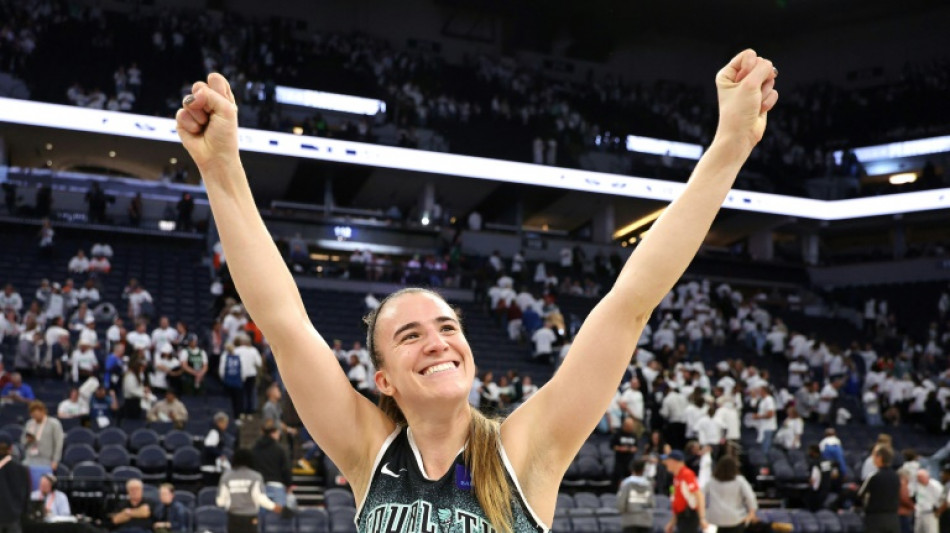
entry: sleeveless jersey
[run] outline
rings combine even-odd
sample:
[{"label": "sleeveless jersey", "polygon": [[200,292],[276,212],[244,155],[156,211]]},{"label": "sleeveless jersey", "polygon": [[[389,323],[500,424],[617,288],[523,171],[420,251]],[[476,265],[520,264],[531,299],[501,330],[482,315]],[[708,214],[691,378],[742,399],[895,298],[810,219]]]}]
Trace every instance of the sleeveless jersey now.
[{"label": "sleeveless jersey", "polygon": [[[463,452],[459,453],[454,464],[442,478],[432,481],[425,476],[421,456],[407,427],[398,427],[384,443],[375,461],[373,473],[366,497],[357,512],[356,522],[359,533],[494,533],[495,529],[490,524],[473,491],[471,476],[463,461]],[[503,448],[501,456],[513,494],[512,511],[512,530],[516,533],[547,533],[547,529],[527,504]]]}]

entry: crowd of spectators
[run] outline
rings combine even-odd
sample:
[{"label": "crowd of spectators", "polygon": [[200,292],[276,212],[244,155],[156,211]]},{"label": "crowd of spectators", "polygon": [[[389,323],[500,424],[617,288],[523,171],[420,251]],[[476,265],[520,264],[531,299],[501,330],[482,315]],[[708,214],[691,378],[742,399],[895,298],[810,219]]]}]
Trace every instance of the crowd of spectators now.
[{"label": "crowd of spectators", "polygon": [[[137,11],[121,17],[97,7],[68,6],[55,0],[37,0],[26,3],[0,3],[5,15],[0,63],[35,86],[52,92],[34,98],[166,116],[172,114],[201,72],[219,71],[231,80],[237,101],[248,109],[245,120],[259,128],[373,141],[373,128],[389,122],[397,127],[396,136],[383,142],[416,147],[418,127],[433,129],[448,141],[430,148],[566,166],[579,166],[583,152],[607,150],[623,153],[626,135],[635,134],[707,145],[716,125],[712,89],[662,79],[653,83],[633,83],[616,74],[589,75],[572,82],[509,57],[468,56],[459,64],[448,63],[434,47],[399,45],[365,34],[312,33],[302,38],[289,20],[253,21],[227,11],[219,17],[168,9],[150,14]],[[832,176],[859,177],[864,170],[851,155],[836,163],[831,152],[877,142],[911,139],[946,132],[947,122],[925,102],[939,102],[949,83],[945,59],[905,64],[898,77],[867,88],[849,88],[818,81],[783,90],[783,103],[770,118],[770,133],[750,159],[746,174],[765,177],[749,186],[777,192],[803,194],[802,178]],[[274,91],[277,84],[377,97],[387,102],[387,111],[372,118],[335,120],[318,113],[304,120],[292,117],[275,104]],[[54,80],[35,64],[44,46],[62,47],[63,24],[89,34],[88,45],[106,64],[83,73],[82,79]],[[630,156],[630,172],[683,180],[689,171],[659,157]],[[105,45],[136,51],[145,57],[102,53]],[[163,75],[146,91],[143,79],[160,68]],[[934,173],[916,187],[939,186],[942,177]],[[466,138],[466,130],[497,133],[474,140]],[[876,113],[869,110],[884,108],[900,112]]]}]

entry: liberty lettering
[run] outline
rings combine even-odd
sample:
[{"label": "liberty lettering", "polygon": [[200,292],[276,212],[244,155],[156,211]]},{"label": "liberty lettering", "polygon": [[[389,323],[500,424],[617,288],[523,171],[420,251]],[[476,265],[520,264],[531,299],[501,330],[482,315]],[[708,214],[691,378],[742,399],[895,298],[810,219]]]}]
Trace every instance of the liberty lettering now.
[{"label": "liberty lettering", "polygon": [[388,508],[389,514],[385,528],[382,532],[387,533],[400,533],[406,531],[404,527],[409,509],[410,506],[402,505],[390,505]]}]

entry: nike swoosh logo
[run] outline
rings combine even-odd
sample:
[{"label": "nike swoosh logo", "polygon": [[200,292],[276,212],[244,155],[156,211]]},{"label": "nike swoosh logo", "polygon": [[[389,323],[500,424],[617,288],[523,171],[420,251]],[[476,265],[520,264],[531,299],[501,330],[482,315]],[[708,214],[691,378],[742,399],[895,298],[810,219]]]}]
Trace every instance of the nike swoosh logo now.
[{"label": "nike swoosh logo", "polygon": [[382,474],[390,476],[394,478],[398,478],[401,476],[390,469],[389,468],[388,463],[387,463],[382,467],[381,472]]}]

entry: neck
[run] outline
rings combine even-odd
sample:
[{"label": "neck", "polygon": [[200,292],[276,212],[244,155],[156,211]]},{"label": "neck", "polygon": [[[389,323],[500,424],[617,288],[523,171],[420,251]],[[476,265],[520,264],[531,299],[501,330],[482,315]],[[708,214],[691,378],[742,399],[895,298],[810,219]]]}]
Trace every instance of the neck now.
[{"label": "neck", "polygon": [[465,445],[469,437],[472,413],[470,406],[466,402],[453,409],[441,411],[437,413],[427,413],[423,416],[406,415],[413,439],[423,459],[423,465],[427,476],[433,479],[441,477],[453,464],[459,452]]}]

